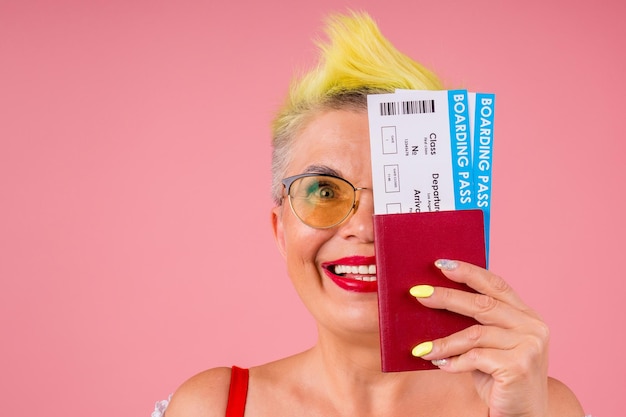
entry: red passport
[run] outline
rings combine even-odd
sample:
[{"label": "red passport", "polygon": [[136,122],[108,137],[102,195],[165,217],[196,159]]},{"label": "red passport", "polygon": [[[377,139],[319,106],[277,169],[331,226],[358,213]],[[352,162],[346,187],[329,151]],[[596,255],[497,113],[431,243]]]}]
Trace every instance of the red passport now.
[{"label": "red passport", "polygon": [[411,351],[416,345],[452,334],[476,323],[474,319],[452,312],[427,308],[421,305],[409,292],[411,286],[423,284],[460,289],[475,292],[467,286],[448,280],[434,264],[436,259],[452,259],[466,261],[485,268],[486,261],[483,214],[481,210],[449,211],[374,215],[374,222],[382,366],[382,372],[437,369],[431,362],[412,356]]}]

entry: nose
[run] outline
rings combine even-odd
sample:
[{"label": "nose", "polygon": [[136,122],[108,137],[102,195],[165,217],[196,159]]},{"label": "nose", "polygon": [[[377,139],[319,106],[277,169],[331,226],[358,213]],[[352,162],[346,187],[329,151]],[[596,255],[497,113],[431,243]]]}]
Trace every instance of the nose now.
[{"label": "nose", "polygon": [[373,202],[373,195],[371,189],[360,189],[358,192],[358,199],[352,213],[349,218],[340,225],[340,232],[344,238],[355,239],[367,243],[373,242],[374,238],[373,221],[373,215],[374,211]]}]

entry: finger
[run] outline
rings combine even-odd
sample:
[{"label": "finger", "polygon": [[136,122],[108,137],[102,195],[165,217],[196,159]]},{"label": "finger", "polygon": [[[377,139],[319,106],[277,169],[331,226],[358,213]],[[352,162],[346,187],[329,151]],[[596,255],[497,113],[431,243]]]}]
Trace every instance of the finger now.
[{"label": "finger", "polygon": [[[438,339],[432,342],[431,349],[429,353],[422,356],[422,358],[428,360],[455,357],[476,348],[487,348],[503,350],[511,350],[520,345],[524,339],[524,335],[506,330],[501,328],[490,326],[475,325],[446,337]],[[420,348],[415,350],[419,352]]]},{"label": "finger", "polygon": [[440,260],[435,261],[435,265],[439,268],[446,277],[456,282],[463,283],[480,293],[487,295],[504,302],[520,310],[525,311],[537,317],[539,316],[524,303],[517,293],[513,289],[503,278],[485,269],[466,262],[454,260]]},{"label": "finger", "polygon": [[416,296],[419,302],[423,305],[430,308],[443,309],[457,313],[465,316],[472,317],[482,324],[501,327],[509,329],[524,325],[537,319],[523,311],[517,309],[508,304],[488,295],[477,293],[472,293],[465,291],[443,287],[432,288],[429,296],[423,298],[415,288],[420,288],[426,286],[416,286],[411,289],[411,293]]},{"label": "finger", "polygon": [[505,351],[497,349],[483,348],[476,348],[457,356],[445,358],[445,360],[435,360],[434,364],[443,369],[449,372],[456,373],[478,371],[492,376],[497,379],[505,378],[510,379],[519,378],[536,373],[542,374],[546,373],[547,363],[544,359],[545,355],[541,356],[528,354],[524,347],[521,346],[513,350],[509,350]]},{"label": "finger", "polygon": [[435,363],[435,365],[448,367],[448,363],[453,363],[452,370],[457,371],[468,371],[477,370],[491,374],[497,369],[505,369],[521,371],[527,371],[532,368],[537,369],[545,367],[547,363],[547,354],[549,343],[549,329],[543,322],[542,325],[523,329],[519,332],[488,326],[475,325],[449,336],[429,342],[422,343],[413,349],[413,355],[428,360],[444,360],[443,363]]},{"label": "finger", "polygon": [[439,360],[432,360],[433,364],[448,372],[455,373],[478,371],[489,375],[493,375],[507,366],[503,365],[510,360],[508,352],[496,349],[480,348],[476,348],[461,355],[443,358]]}]

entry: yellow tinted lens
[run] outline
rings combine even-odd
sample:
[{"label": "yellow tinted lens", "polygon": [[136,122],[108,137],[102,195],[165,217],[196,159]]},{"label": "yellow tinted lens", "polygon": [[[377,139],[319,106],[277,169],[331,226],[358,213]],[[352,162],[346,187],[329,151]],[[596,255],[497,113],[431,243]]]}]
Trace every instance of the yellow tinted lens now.
[{"label": "yellow tinted lens", "polygon": [[354,204],[355,198],[354,188],[350,184],[343,180],[337,178],[325,176],[312,176],[298,179],[291,185],[290,192],[290,199],[292,207],[296,215],[306,224],[313,227],[321,228],[334,226],[343,220],[350,212]]}]

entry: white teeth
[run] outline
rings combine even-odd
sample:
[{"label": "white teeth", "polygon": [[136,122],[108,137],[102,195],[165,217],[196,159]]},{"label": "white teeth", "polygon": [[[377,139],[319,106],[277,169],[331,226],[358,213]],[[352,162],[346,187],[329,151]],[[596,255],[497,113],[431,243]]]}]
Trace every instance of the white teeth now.
[{"label": "white teeth", "polygon": [[361,265],[357,266],[351,265],[336,265],[334,268],[334,272],[337,274],[351,274],[353,279],[363,281],[376,281],[376,267],[373,263],[372,265]]},{"label": "white teeth", "polygon": [[372,282],[376,281],[376,277],[374,276],[364,276],[356,275],[352,277],[355,280],[368,282]]}]

